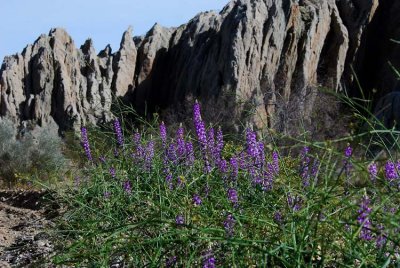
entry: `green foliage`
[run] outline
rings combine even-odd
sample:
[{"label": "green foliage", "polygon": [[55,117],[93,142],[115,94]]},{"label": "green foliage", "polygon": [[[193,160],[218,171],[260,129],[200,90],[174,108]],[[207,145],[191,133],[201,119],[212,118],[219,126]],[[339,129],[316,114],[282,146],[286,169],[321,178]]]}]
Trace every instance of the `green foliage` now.
[{"label": "green foliage", "polygon": [[[54,259],[55,264],[96,267],[106,267],[118,263],[136,267],[164,267],[174,255],[178,267],[201,266],[207,253],[211,250],[218,266],[231,267],[306,267],[310,266],[327,267],[372,267],[398,264],[399,236],[398,232],[399,212],[395,210],[400,198],[400,191],[385,178],[382,169],[374,182],[370,180],[367,169],[369,162],[362,153],[362,147],[357,146],[357,137],[348,137],[327,143],[297,142],[296,147],[309,146],[311,163],[316,163],[317,172],[310,179],[310,185],[305,187],[301,174],[302,158],[293,150],[280,151],[280,173],[275,177],[272,189],[266,190],[254,185],[252,175],[248,168],[241,168],[236,183],[227,182],[232,170],[225,173],[214,167],[210,173],[204,174],[204,161],[196,140],[187,135],[186,140],[194,142],[196,150],[196,160],[193,165],[186,166],[183,159],[168,167],[172,170],[173,190],[166,181],[164,149],[153,127],[143,132],[140,147],[133,142],[129,131],[125,131],[125,146],[118,149],[118,156],[114,156],[115,137],[89,134],[94,159],[105,156],[105,162],[89,162],[82,170],[80,178],[64,197],[68,209],[59,223],[60,240],[59,253]],[[361,238],[364,226],[358,222],[361,199],[367,195],[371,199],[370,229],[373,239],[368,241]],[[146,169],[143,161],[135,155],[151,141],[156,142],[156,150],[151,169]],[[246,150],[246,141],[238,141],[225,144],[222,156],[228,161]],[[352,157],[345,158],[340,146],[352,139],[356,151]],[[235,219],[233,236],[228,235],[224,227],[224,222],[230,213]],[[227,190],[234,186],[238,194],[238,207],[229,200]],[[197,193],[202,199],[202,205],[195,205],[192,199]],[[378,247],[375,242],[380,236],[385,238],[385,243]],[[125,181],[131,182],[131,193],[124,190]],[[184,224],[176,224],[176,218],[181,215],[184,219]],[[269,155],[264,159],[263,164],[271,163],[272,159]],[[346,173],[346,163],[351,163],[351,173]],[[109,168],[115,168],[116,176],[112,176]],[[274,144],[265,144],[267,148],[275,148]]]},{"label": "green foliage", "polygon": [[17,130],[9,119],[0,119],[0,176],[10,187],[19,178],[33,175],[40,173],[42,178],[47,174],[54,174],[61,170],[66,165],[66,160],[62,153],[63,144],[60,138],[55,134],[46,129],[39,128],[32,132],[27,132],[17,138]]}]

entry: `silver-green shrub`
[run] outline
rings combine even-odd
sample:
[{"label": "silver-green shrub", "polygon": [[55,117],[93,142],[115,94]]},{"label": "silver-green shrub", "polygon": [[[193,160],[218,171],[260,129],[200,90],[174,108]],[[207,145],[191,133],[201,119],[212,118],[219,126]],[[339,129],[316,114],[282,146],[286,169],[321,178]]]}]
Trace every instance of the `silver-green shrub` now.
[{"label": "silver-green shrub", "polygon": [[66,160],[62,152],[63,143],[56,133],[44,128],[37,127],[31,131],[25,129],[19,132],[11,120],[3,118],[0,121],[0,177],[9,184],[17,178],[16,174],[31,174],[35,173],[40,175],[44,175],[63,168],[65,166]]}]

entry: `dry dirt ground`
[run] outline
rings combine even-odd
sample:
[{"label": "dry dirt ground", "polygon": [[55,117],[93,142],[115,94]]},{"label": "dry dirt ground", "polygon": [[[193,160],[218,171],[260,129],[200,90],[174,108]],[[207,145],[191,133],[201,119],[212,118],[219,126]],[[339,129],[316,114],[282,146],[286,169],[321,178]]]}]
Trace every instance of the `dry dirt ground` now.
[{"label": "dry dirt ground", "polygon": [[42,267],[43,261],[50,256],[54,249],[48,230],[53,226],[51,219],[55,216],[54,213],[57,209],[49,202],[48,195],[45,191],[4,191],[0,190],[0,267]]}]

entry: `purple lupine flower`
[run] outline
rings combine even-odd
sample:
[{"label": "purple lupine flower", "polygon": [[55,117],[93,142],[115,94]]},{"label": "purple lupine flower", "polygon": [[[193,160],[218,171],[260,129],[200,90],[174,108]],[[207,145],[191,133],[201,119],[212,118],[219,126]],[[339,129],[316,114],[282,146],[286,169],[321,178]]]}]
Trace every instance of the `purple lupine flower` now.
[{"label": "purple lupine flower", "polygon": [[223,224],[227,237],[232,237],[234,234],[234,228],[236,221],[232,214],[228,214]]},{"label": "purple lupine flower", "polygon": [[274,214],[274,221],[278,224],[282,224],[283,220],[283,217],[280,211],[276,211]]},{"label": "purple lupine flower", "polygon": [[376,247],[379,249],[383,248],[386,243],[387,239],[387,236],[384,231],[384,226],[381,224],[380,223],[377,227],[377,228],[379,232],[376,238]]},{"label": "purple lupine flower", "polygon": [[367,240],[367,241],[372,239],[371,226],[371,222],[369,218],[369,216],[372,210],[369,206],[370,202],[368,196],[365,196],[361,199],[360,208],[358,211],[358,216],[357,221],[362,227],[359,237],[363,240]]},{"label": "purple lupine flower", "polygon": [[186,151],[186,149],[184,137],[184,130],[182,126],[180,126],[177,131],[176,135],[177,145],[177,154],[180,158],[184,156]]},{"label": "purple lupine flower", "polygon": [[176,216],[175,223],[178,225],[183,225],[185,223],[184,216],[180,214]]},{"label": "purple lupine flower", "polygon": [[238,205],[238,195],[236,190],[232,188],[230,188],[227,193],[229,201],[231,201],[231,202],[236,208]]},{"label": "purple lupine flower", "polygon": [[311,177],[316,179],[319,169],[320,162],[316,159],[314,159],[313,164],[311,171]]},{"label": "purple lupine flower", "polygon": [[131,186],[131,182],[128,180],[126,180],[123,184],[123,188],[126,193],[131,194],[132,187]]},{"label": "purple lupine flower", "polygon": [[166,127],[164,123],[165,122],[161,122],[160,127],[160,135],[162,142],[164,148],[166,148],[167,138],[167,132]]},{"label": "purple lupine flower", "polygon": [[252,175],[252,183],[253,187],[257,187],[256,186],[261,184],[262,186],[263,182],[263,178],[262,177],[258,175],[256,176],[257,175]]},{"label": "purple lupine flower", "polygon": [[86,156],[87,157],[89,161],[93,161],[93,159],[91,153],[89,142],[88,138],[87,131],[86,127],[82,127],[81,130],[81,144],[84,149]]},{"label": "purple lupine flower", "polygon": [[197,206],[201,205],[202,201],[199,195],[197,194],[195,194],[192,198],[192,200],[193,204]]},{"label": "purple lupine flower", "polygon": [[200,105],[196,99],[194,106],[193,105],[193,109],[194,123],[196,124],[198,122],[202,121],[201,117],[200,106]]},{"label": "purple lupine flower", "polygon": [[377,164],[374,162],[372,162],[368,167],[369,176],[371,181],[374,183],[376,182],[376,180],[378,172]]},{"label": "purple lupine flower", "polygon": [[196,128],[196,132],[201,146],[204,151],[207,147],[207,138],[206,134],[205,125],[203,121],[199,121],[195,126]]},{"label": "purple lupine flower", "polygon": [[136,146],[136,150],[134,154],[131,156],[134,158],[138,161],[140,162],[141,161],[145,158],[146,154],[146,151],[144,147],[143,147],[141,143],[138,143]]},{"label": "purple lupine flower", "polygon": [[262,189],[264,191],[268,191],[272,189],[274,180],[273,169],[274,169],[273,164],[269,163],[267,163],[268,171],[264,171],[263,173],[263,177],[258,179],[260,180],[259,182],[255,181],[256,185],[257,184],[261,183]]},{"label": "purple lupine flower", "polygon": [[256,133],[252,131],[248,128],[246,131],[246,132],[247,152],[250,157],[255,158],[259,156],[259,149],[257,145],[256,134]]},{"label": "purple lupine flower", "polygon": [[293,196],[289,193],[287,196],[287,198],[288,206],[295,211],[299,211],[301,209],[303,201],[301,197],[300,196],[296,196],[292,197]]},{"label": "purple lupine flower", "polygon": [[137,131],[133,134],[133,138],[132,139],[135,146],[139,146],[141,141],[141,134]]},{"label": "purple lupine flower", "polygon": [[391,182],[399,177],[398,176],[395,166],[395,165],[392,161],[387,161],[385,165],[385,176],[388,181]]},{"label": "purple lupine flower", "polygon": [[177,256],[172,256],[167,259],[165,264],[167,268],[174,267],[176,265],[177,261]]},{"label": "purple lupine flower", "polygon": [[186,165],[188,166],[192,166],[194,164],[195,158],[194,152],[193,145],[191,142],[187,142],[186,145]]},{"label": "purple lupine flower", "polygon": [[206,132],[205,125],[201,118],[200,110],[200,106],[198,102],[196,101],[194,106],[193,109],[194,117],[194,121],[196,132],[200,145],[202,155],[204,163],[205,169],[205,173],[210,173],[212,169],[207,156],[207,137]]},{"label": "purple lupine flower", "polygon": [[221,173],[227,173],[228,171],[228,164],[226,160],[222,159],[219,161],[218,162],[218,167]]},{"label": "purple lupine flower", "polygon": [[300,164],[300,175],[302,179],[303,185],[304,187],[308,187],[310,184],[310,179],[309,181],[310,176],[309,171],[309,167],[311,159],[310,158],[308,155],[310,149],[308,148],[310,147],[304,146],[300,154],[301,159]]},{"label": "purple lupine flower", "polygon": [[221,128],[220,126],[217,131],[216,140],[215,153],[214,157],[218,162],[221,158],[221,154],[224,146],[223,135]]},{"label": "purple lupine flower", "polygon": [[167,151],[167,157],[169,162],[174,163],[177,161],[177,154],[176,147],[174,143],[171,143],[168,148]]},{"label": "purple lupine flower", "polygon": [[349,146],[347,146],[345,150],[344,154],[346,158],[350,158],[352,155],[353,149]]},{"label": "purple lupine flower", "polygon": [[240,152],[237,158],[238,162],[238,165],[240,169],[245,169],[247,167],[246,164],[246,160],[245,162],[246,156],[245,152],[241,151],[243,152]]},{"label": "purple lupine flower", "polygon": [[203,262],[203,266],[201,267],[206,268],[214,268],[216,267],[215,263],[216,261],[211,250],[210,251],[206,251],[208,252],[204,255]]},{"label": "purple lupine flower", "polygon": [[170,173],[169,169],[167,169],[164,171],[166,174],[166,182],[170,190],[174,189],[173,188],[172,177],[171,171]]},{"label": "purple lupine flower", "polygon": [[278,174],[280,169],[279,164],[279,155],[277,151],[273,151],[272,156],[272,163],[274,170],[274,174],[276,175]]},{"label": "purple lupine flower", "polygon": [[112,178],[115,178],[116,176],[116,171],[114,167],[110,167],[109,170],[109,172]]},{"label": "purple lupine flower", "polygon": [[119,152],[118,148],[114,148],[114,157],[117,158],[119,157]]},{"label": "purple lupine flower", "polygon": [[352,157],[353,149],[349,146],[347,147],[346,148],[344,154],[345,157],[344,162],[344,169],[346,176],[346,177],[350,177],[351,169],[352,169],[352,165],[350,161],[351,155]]},{"label": "purple lupine flower", "polygon": [[151,169],[154,156],[154,140],[153,142],[152,140],[148,142],[145,155],[145,166],[147,170],[149,170]]},{"label": "purple lupine flower", "polygon": [[236,181],[238,176],[239,168],[239,167],[238,163],[237,158],[233,157],[230,160],[230,164],[232,172],[231,173],[231,177],[232,181]]},{"label": "purple lupine flower", "polygon": [[114,131],[116,137],[117,143],[117,144],[119,147],[123,147],[124,142],[123,137],[121,126],[118,118],[116,118],[113,123]]},{"label": "purple lupine flower", "polygon": [[105,164],[106,162],[106,157],[105,156],[101,156],[100,155],[99,160],[102,164]]}]

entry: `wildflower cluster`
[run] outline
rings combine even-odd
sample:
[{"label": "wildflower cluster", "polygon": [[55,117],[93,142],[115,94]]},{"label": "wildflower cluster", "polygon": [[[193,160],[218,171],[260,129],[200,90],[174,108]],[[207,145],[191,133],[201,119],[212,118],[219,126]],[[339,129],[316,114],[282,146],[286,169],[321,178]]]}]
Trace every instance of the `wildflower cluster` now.
[{"label": "wildflower cluster", "polygon": [[[134,266],[197,267],[236,266],[240,267],[309,266],[333,267],[348,264],[348,260],[365,256],[365,264],[371,266],[380,260],[394,260],[399,249],[397,244],[399,231],[397,224],[398,214],[394,208],[396,203],[400,201],[399,178],[400,162],[359,162],[350,146],[338,153],[331,154],[310,145],[302,148],[300,154],[293,157],[293,149],[269,151],[278,145],[268,143],[268,137],[263,133],[246,128],[237,144],[231,141],[229,135],[225,135],[220,127],[207,125],[201,116],[200,103],[196,102],[193,108],[192,130],[180,125],[173,130],[162,122],[153,129],[141,132],[135,130],[128,140],[128,130],[122,131],[118,118],[113,123],[116,146],[113,138],[107,152],[91,151],[86,129],[82,127],[81,138],[84,154],[91,161],[73,191],[79,201],[66,217],[71,232],[66,238],[74,237],[76,243],[71,242],[72,250],[65,249],[65,260],[82,260],[81,265],[88,264],[90,259],[98,266],[112,264],[117,258]],[[366,190],[362,191],[356,183],[351,183],[353,178],[359,179]],[[83,249],[78,254],[76,248]]]}]

